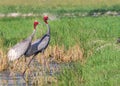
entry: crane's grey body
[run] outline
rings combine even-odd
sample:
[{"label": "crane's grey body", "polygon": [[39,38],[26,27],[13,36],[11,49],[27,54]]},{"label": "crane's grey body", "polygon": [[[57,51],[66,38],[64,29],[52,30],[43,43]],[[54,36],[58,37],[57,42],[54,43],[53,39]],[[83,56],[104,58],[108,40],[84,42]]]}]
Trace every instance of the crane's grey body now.
[{"label": "crane's grey body", "polygon": [[22,41],[19,43],[18,43],[9,50],[7,55],[10,62],[11,61],[12,61],[19,58],[23,55],[25,55],[23,54],[27,51],[31,44],[31,42],[36,31],[37,30],[34,30],[31,36],[30,36],[26,39]]},{"label": "crane's grey body", "polygon": [[44,51],[47,47],[49,43],[50,39],[50,28],[48,24],[47,23],[48,31],[47,32],[42,38],[37,40],[31,44],[31,46],[25,54],[25,56],[29,56],[38,54],[40,52]]}]

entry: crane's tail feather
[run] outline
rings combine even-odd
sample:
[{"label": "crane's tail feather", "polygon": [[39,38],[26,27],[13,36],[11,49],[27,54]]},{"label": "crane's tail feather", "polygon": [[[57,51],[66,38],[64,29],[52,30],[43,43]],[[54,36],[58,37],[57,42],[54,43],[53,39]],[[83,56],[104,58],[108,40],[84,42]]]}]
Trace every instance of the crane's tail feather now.
[{"label": "crane's tail feather", "polygon": [[7,56],[8,56],[9,61],[13,61],[19,58],[18,54],[17,53],[14,49],[10,49]]}]

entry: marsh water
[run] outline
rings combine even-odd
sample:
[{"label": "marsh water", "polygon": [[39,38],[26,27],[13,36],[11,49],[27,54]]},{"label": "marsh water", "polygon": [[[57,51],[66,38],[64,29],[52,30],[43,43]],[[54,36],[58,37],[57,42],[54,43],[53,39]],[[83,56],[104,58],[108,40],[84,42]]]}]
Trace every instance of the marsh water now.
[{"label": "marsh water", "polygon": [[[22,77],[22,75],[18,73],[17,72],[14,76],[10,76],[10,71],[3,71],[5,72],[1,72],[0,75],[0,86],[26,86],[27,83],[26,83]],[[30,86],[32,86],[32,84],[30,83],[27,84]]]},{"label": "marsh water", "polygon": [[[25,75],[25,77],[26,75],[28,80],[27,84],[26,82],[23,78],[22,73],[15,72],[15,73],[11,75],[11,72],[8,70],[1,72],[0,73],[0,86],[33,86],[33,84],[35,77],[39,77],[44,76],[48,77],[49,76],[54,76],[59,74],[62,69],[63,66],[69,66],[69,64],[68,63],[66,64],[59,64],[55,62],[52,62],[48,65],[50,65],[50,71],[49,72],[45,72],[45,74],[42,74],[44,73],[37,68],[40,68],[41,66],[38,62],[34,60],[31,65],[33,65],[34,64],[39,71],[32,71],[31,74]],[[71,67],[67,67],[69,68]]]}]

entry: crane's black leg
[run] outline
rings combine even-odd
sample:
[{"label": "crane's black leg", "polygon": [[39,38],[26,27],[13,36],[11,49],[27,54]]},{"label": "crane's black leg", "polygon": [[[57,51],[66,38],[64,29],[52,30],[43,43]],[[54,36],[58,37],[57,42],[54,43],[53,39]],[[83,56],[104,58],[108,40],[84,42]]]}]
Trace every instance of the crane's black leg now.
[{"label": "crane's black leg", "polygon": [[[29,62],[27,66],[29,67],[30,64],[36,55],[33,55],[33,56]],[[26,73],[27,69],[28,68],[26,68],[23,73],[22,76],[23,74],[23,79],[25,80],[24,74]]]}]

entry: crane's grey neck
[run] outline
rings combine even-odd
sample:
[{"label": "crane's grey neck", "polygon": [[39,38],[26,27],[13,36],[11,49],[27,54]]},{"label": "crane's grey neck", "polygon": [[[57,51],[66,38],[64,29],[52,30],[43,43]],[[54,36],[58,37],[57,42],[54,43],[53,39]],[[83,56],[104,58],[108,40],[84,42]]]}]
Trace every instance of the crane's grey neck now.
[{"label": "crane's grey neck", "polygon": [[31,38],[33,38],[36,32],[36,29],[34,29],[32,35],[31,33]]},{"label": "crane's grey neck", "polygon": [[50,28],[49,24],[46,24],[46,25],[48,29],[47,34],[50,35]]}]

